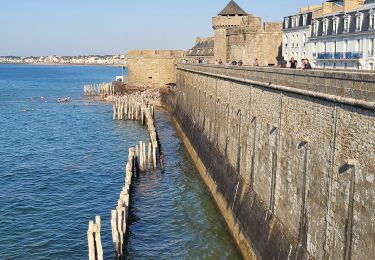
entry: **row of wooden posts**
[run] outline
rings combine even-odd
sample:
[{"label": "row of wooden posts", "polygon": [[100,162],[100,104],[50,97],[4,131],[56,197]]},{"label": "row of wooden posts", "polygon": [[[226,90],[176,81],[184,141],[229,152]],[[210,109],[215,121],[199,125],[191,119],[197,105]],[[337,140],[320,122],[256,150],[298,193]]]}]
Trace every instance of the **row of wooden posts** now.
[{"label": "row of wooden posts", "polygon": [[[154,120],[155,109],[153,105],[150,105],[147,99],[140,93],[133,95],[129,95],[118,97],[113,106],[113,120],[122,120],[124,119],[140,121],[142,124],[147,126],[150,138],[150,141],[148,145],[148,158],[146,158],[146,143],[140,142],[139,150],[140,160],[140,171],[146,171],[146,159],[148,159],[148,166],[150,169],[152,165],[156,170],[156,158],[157,152],[159,145]],[[138,147],[136,147],[136,153],[138,153]]]},{"label": "row of wooden posts", "polygon": [[112,235],[115,257],[116,259],[120,259],[124,256],[125,252],[125,241],[128,223],[129,215],[130,192],[130,188],[132,183],[132,178],[135,171],[136,164],[135,148],[130,148],[126,167],[125,182],[119,197],[116,209],[112,210],[111,215],[111,219]]},{"label": "row of wooden posts", "polygon": [[84,95],[87,96],[102,96],[102,97],[111,95],[115,95],[116,91],[115,84],[111,83],[102,83],[98,84],[92,84],[84,85]]},{"label": "row of wooden posts", "polygon": [[[148,145],[148,152],[146,157],[146,143],[141,141],[134,147],[129,148],[128,158],[125,170],[125,183],[120,193],[116,209],[111,210],[111,220],[112,236],[114,251],[114,255],[115,259],[123,259],[126,251],[125,247],[126,241],[126,236],[129,218],[130,192],[133,176],[138,171],[145,172],[147,168],[152,169],[156,169],[157,165],[157,150],[162,151],[157,147],[160,147],[157,136],[154,120],[154,107],[150,105],[145,97],[141,93],[137,95],[118,97],[113,107],[114,111],[114,120],[128,119],[140,121],[147,126],[150,138]],[[90,220],[87,234],[88,240],[89,260],[103,260],[103,252],[100,234],[100,216],[96,216],[95,222]]]}]

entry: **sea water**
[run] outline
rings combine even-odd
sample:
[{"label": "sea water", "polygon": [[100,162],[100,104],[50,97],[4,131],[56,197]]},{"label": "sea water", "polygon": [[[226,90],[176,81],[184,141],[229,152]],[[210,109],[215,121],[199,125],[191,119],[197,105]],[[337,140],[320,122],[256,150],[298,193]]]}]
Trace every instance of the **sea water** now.
[{"label": "sea water", "polygon": [[[135,121],[112,121],[112,105],[93,98],[83,98],[83,84],[109,82],[122,72],[120,68],[86,66],[56,66],[0,65],[0,259],[87,259],[87,235],[88,221],[100,215],[102,219],[102,240],[105,259],[112,259],[113,253],[110,225],[111,209],[115,208],[124,180],[124,170],[128,149],[142,140],[148,141],[147,129]],[[166,112],[159,110],[156,114],[157,127],[165,155],[164,171],[150,172],[137,176],[132,191],[132,207],[127,246],[128,259],[236,259],[241,257],[214,202],[187,154],[186,150],[177,135]],[[57,103],[59,97],[70,97],[70,103]]]}]

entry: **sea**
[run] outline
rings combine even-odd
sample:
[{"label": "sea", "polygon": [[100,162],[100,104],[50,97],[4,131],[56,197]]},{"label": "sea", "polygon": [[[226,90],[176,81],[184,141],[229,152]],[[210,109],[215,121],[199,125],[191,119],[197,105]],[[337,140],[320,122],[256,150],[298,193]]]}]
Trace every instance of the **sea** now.
[{"label": "sea", "polygon": [[[101,236],[105,259],[113,259],[113,248],[110,223],[111,210],[116,207],[118,196],[123,185],[128,148],[135,145],[141,140],[148,141],[147,129],[136,121],[112,121],[112,105],[98,99],[83,97],[83,84],[109,82],[122,73],[122,68],[89,66],[60,66],[8,65],[2,64],[0,70],[0,259],[88,259],[87,230],[89,221],[100,215],[102,220]],[[187,153],[172,124],[169,113],[157,108],[155,121],[165,156],[165,170],[150,171],[135,178],[131,196],[131,207],[126,259],[241,259],[241,255],[214,201]],[[58,103],[56,99],[69,96],[70,103]]]}]

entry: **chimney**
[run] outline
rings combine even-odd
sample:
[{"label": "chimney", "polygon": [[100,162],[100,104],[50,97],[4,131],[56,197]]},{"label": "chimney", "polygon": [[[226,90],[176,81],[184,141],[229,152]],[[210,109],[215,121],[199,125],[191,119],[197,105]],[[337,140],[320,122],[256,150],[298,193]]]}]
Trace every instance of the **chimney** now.
[{"label": "chimney", "polygon": [[344,0],[344,12],[347,12],[360,7],[364,5],[364,0]]}]

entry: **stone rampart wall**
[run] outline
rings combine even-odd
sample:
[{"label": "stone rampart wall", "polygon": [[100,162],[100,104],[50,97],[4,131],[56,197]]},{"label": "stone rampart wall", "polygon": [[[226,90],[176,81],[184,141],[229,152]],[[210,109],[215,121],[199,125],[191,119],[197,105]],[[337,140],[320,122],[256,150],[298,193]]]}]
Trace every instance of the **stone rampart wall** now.
[{"label": "stone rampart wall", "polygon": [[375,210],[374,206],[375,190],[375,116],[374,75],[338,73],[318,71],[295,71],[265,68],[244,68],[211,66],[179,65],[177,71],[177,90],[162,99],[172,113],[189,149],[238,243],[246,255],[266,259],[305,259],[309,257],[339,259],[375,259]]}]

